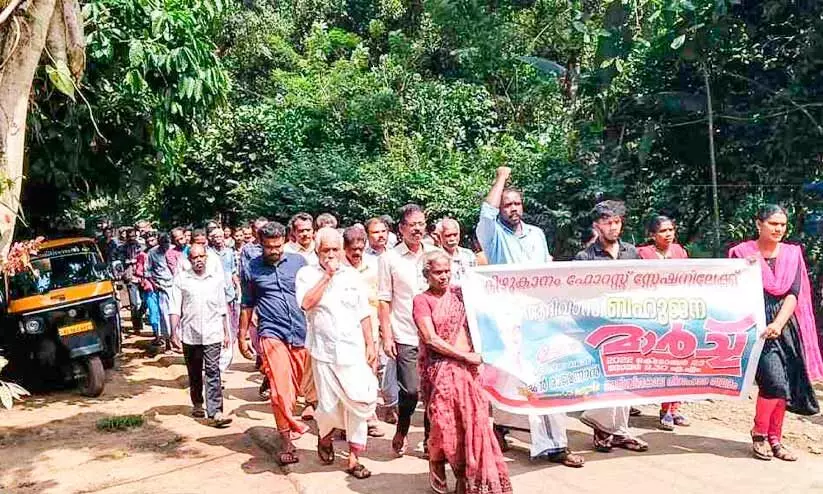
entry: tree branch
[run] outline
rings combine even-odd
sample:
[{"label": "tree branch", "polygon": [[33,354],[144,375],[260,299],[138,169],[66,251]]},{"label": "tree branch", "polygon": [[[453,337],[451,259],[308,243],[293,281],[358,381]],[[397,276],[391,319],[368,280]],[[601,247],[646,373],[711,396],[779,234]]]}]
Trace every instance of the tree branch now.
[{"label": "tree branch", "polygon": [[11,15],[16,8],[21,4],[23,0],[12,0],[0,14],[0,25],[2,25]]}]

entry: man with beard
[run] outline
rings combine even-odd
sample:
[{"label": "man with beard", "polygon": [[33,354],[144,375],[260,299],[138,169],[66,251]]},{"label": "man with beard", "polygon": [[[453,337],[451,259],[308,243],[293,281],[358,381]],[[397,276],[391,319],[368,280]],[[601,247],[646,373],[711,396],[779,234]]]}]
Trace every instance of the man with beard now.
[{"label": "man with beard", "polygon": [[[595,241],[576,255],[575,260],[598,260],[641,259],[634,245],[620,241],[623,228],[623,220],[627,209],[622,201],[607,200],[597,204],[592,212],[593,228],[597,233]],[[592,410],[588,410],[581,415],[580,421],[593,429],[593,442],[595,450],[602,452],[609,452],[615,447],[637,452],[648,451],[648,444],[632,436],[628,426],[631,407],[625,406]]]},{"label": "man with beard", "polygon": [[[551,261],[544,233],[540,228],[523,222],[523,194],[515,188],[507,188],[506,183],[512,173],[509,167],[498,167],[496,178],[481,208],[476,234],[490,264],[543,264]],[[511,430],[528,431],[530,436],[530,456],[576,468],[584,466],[584,458],[571,452],[568,448],[565,414],[517,416],[494,409],[495,424],[495,432],[504,452],[508,447],[505,436]]]},{"label": "man with beard", "polygon": [[417,359],[419,342],[417,328],[412,315],[413,297],[429,288],[422,272],[424,254],[438,249],[422,242],[426,229],[426,217],[421,207],[415,204],[409,204],[400,209],[400,229],[402,240],[400,244],[380,256],[378,263],[378,313],[383,349],[387,357],[395,361],[399,386],[397,430],[392,440],[392,449],[399,456],[404,455],[407,447],[406,438],[418,400],[418,383]]},{"label": "man with beard", "polygon": [[289,220],[289,233],[291,241],[285,246],[284,251],[290,253],[294,253],[302,255],[306,260],[308,264],[317,265],[317,255],[315,250],[314,237],[314,224],[312,216],[307,213],[297,213]]},{"label": "man with beard", "polygon": [[248,359],[254,358],[246,341],[253,310],[258,314],[258,332],[262,361],[262,370],[267,377],[271,387],[270,400],[281,441],[282,447],[276,458],[281,465],[297,463],[299,459],[292,441],[309,430],[307,426],[298,422],[292,415],[303,378],[309,367],[309,355],[305,347],[306,325],[304,313],[297,301],[295,284],[297,273],[306,263],[302,256],[284,252],[286,237],[285,226],[272,221],[257,231],[263,254],[251,260],[246,270],[246,285],[243,290],[238,344],[240,352]]},{"label": "man with beard", "polygon": [[307,316],[307,347],[311,355],[314,378],[317,389],[318,401],[315,417],[319,428],[318,455],[323,464],[333,464],[335,457],[333,443],[335,430],[344,430],[349,447],[347,473],[358,479],[368,478],[371,474],[359,461],[359,457],[365,450],[368,434],[368,421],[374,414],[377,395],[377,382],[371,368],[376,356],[372,334],[368,293],[360,274],[352,268],[341,264],[340,260],[343,249],[343,238],[333,227],[323,227],[318,230],[316,242],[319,266],[304,266],[298,273],[296,283],[297,299]]}]

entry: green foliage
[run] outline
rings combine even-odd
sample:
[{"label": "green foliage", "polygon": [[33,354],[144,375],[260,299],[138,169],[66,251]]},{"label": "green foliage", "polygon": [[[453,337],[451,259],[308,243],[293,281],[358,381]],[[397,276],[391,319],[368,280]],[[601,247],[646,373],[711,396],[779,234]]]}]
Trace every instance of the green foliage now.
[{"label": "green foliage", "polygon": [[144,425],[145,420],[142,415],[121,415],[119,416],[110,416],[99,419],[96,424],[96,428],[101,431],[111,432],[122,431],[132,428],[140,427]]},{"label": "green foliage", "polygon": [[[752,211],[765,201],[791,205],[793,239],[806,242],[811,259],[820,259],[822,248],[803,234],[804,219],[823,204],[801,190],[801,183],[822,178],[823,123],[823,5],[813,2],[710,0],[585,1],[549,0],[507,2],[430,0],[425,2],[312,0],[285,2],[261,0],[228,10],[215,3],[94,0],[89,11],[91,69],[85,89],[106,140],[95,136],[86,111],[52,97],[41,105],[34,122],[32,170],[59,191],[85,197],[102,187],[127,199],[122,213],[135,208],[168,224],[196,222],[223,214],[234,221],[261,214],[284,220],[296,211],[334,212],[346,223],[385,213],[411,200],[424,204],[433,216],[452,214],[470,231],[496,165],[512,166],[514,182],[525,190],[528,220],[546,229],[555,257],[573,256],[593,203],[602,198],[623,198],[629,206],[626,239],[644,241],[643,223],[652,213],[665,212],[678,219],[681,240],[696,255],[720,254],[727,244],[752,234]],[[712,99],[722,244],[714,245],[707,100]]]},{"label": "green foliage", "polygon": [[[72,205],[82,210],[89,201],[117,195],[134,205],[148,187],[172,182],[176,179],[177,166],[191,137],[206,122],[211,111],[225,102],[230,87],[228,75],[218,57],[217,48],[212,41],[221,28],[225,8],[220,0],[94,0],[84,5],[88,68],[77,104],[53,94],[48,86],[35,80],[35,104],[30,112],[28,141],[29,157],[24,205],[36,229],[46,228],[60,212]],[[47,67],[46,74],[56,89],[73,97],[74,87],[65,85],[64,69]],[[152,204],[136,214],[152,212]]]}]

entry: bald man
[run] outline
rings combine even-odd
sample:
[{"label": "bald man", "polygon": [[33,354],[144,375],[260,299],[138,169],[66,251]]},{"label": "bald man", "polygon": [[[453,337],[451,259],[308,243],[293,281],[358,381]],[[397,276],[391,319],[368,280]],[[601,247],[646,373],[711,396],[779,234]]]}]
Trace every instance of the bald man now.
[{"label": "bald man", "polygon": [[359,461],[359,455],[365,450],[368,433],[368,419],[374,414],[377,398],[377,381],[371,367],[376,355],[371,326],[369,293],[359,273],[350,267],[340,263],[343,253],[343,237],[333,228],[325,227],[318,230],[315,239],[318,265],[302,267],[296,277],[296,297],[307,318],[307,332],[306,345],[312,358],[312,366],[317,393],[317,404],[315,415],[319,431],[318,454],[323,464],[332,464],[335,458],[333,445],[334,429],[345,430],[349,447],[349,454],[346,472],[358,479],[368,478],[371,474]]}]

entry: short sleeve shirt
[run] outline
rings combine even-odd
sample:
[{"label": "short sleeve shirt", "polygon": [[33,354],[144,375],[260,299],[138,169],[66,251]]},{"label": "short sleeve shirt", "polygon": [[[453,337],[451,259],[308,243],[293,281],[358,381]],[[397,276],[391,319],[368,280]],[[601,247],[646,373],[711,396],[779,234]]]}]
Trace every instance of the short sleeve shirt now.
[{"label": "short sleeve shirt", "polygon": [[476,230],[477,237],[490,264],[540,264],[550,262],[552,258],[548,251],[545,235],[540,228],[521,222],[521,231],[517,233],[502,223],[499,218],[499,209],[484,201],[481,207],[480,218]]},{"label": "short sleeve shirt", "polygon": [[180,271],[174,279],[170,295],[170,314],[180,316],[180,331],[182,342],[189,345],[207,345],[221,343],[224,338],[223,318],[227,310],[224,287],[224,279],[220,274],[206,271],[203,275],[197,275],[193,271],[185,269]]},{"label": "short sleeve shirt", "polygon": [[258,316],[258,333],[261,337],[276,338],[293,347],[304,347],[306,332],[306,323],[305,316],[296,299],[296,279],[298,271],[307,264],[303,257],[297,254],[283,253],[279,261],[273,265],[266,263],[262,255],[251,260],[247,269],[247,280],[242,292],[242,307],[256,309]]},{"label": "short sleeve shirt", "polygon": [[390,322],[395,342],[406,345],[417,346],[419,342],[417,328],[412,315],[412,306],[414,296],[428,289],[428,284],[422,273],[424,254],[439,249],[426,243],[421,243],[421,247],[417,253],[411,252],[404,241],[395,247],[385,252],[378,260],[378,289],[377,296],[379,301],[390,302],[391,306]]}]

